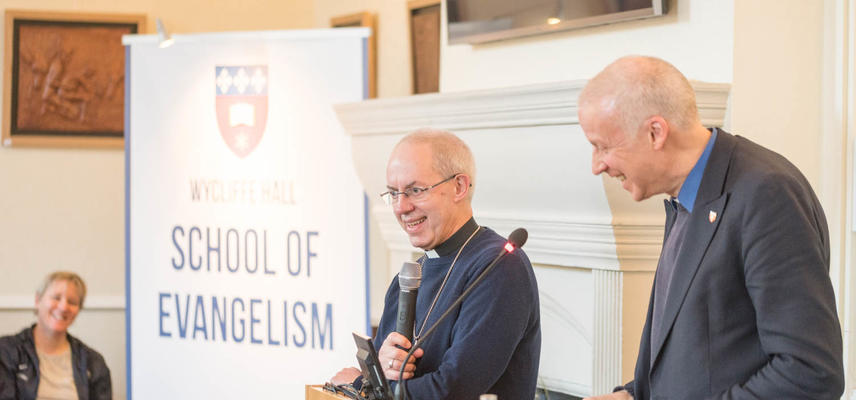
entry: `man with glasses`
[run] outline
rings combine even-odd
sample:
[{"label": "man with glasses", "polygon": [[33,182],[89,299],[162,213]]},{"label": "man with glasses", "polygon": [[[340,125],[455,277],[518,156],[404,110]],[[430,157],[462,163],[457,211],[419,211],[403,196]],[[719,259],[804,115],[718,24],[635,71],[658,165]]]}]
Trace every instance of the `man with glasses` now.
[{"label": "man with glasses", "polygon": [[[541,335],[537,283],[530,263],[523,251],[517,250],[503,258],[485,279],[422,344],[405,366],[404,386],[411,399],[473,399],[484,393],[497,394],[500,399],[531,399],[534,395],[539,362]],[[479,226],[473,217],[471,203],[475,173],[473,157],[467,145],[452,133],[434,130],[421,130],[404,137],[394,148],[387,167],[387,191],[381,195],[389,205],[413,246],[425,251],[418,261],[422,266],[422,281],[416,304],[414,340],[419,341],[422,335],[449,307],[500,251],[506,240],[488,227]],[[399,282],[396,276],[387,291],[384,310],[374,342],[387,379],[397,382],[401,366],[412,343],[395,331],[398,304]],[[337,384],[358,382],[359,370],[346,367],[331,380]]]}]

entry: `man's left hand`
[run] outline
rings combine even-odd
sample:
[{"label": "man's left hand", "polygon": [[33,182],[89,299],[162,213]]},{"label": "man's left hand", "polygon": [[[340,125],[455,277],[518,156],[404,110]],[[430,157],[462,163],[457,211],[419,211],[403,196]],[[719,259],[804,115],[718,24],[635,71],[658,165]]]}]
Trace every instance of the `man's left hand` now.
[{"label": "man's left hand", "polygon": [[350,384],[354,382],[357,377],[361,375],[361,371],[359,369],[352,367],[348,367],[339,371],[335,376],[330,379],[330,382],[335,385]]},{"label": "man's left hand", "polygon": [[[388,380],[398,380],[402,363],[409,350],[401,350],[410,348],[411,342],[405,337],[398,332],[392,331],[384,341],[378,353],[378,357],[384,370],[384,374]],[[419,348],[414,353],[405,366],[402,379],[406,380],[414,376],[415,366],[415,361],[423,355],[423,349]]]}]

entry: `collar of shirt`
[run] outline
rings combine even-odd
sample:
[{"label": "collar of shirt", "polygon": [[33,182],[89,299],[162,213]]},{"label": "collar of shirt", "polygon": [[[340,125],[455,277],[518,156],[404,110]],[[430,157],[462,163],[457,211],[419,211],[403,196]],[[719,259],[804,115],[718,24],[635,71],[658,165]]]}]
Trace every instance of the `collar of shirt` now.
[{"label": "collar of shirt", "polygon": [[676,200],[689,212],[692,213],[694,205],[705,168],[717,136],[717,129],[713,128],[708,142],[704,151],[682,185],[680,191]]},{"label": "collar of shirt", "polygon": [[479,227],[472,216],[465,224],[448,239],[433,249],[426,252],[427,257],[430,258],[444,257],[452,254],[458,250],[466,241],[474,231]]}]

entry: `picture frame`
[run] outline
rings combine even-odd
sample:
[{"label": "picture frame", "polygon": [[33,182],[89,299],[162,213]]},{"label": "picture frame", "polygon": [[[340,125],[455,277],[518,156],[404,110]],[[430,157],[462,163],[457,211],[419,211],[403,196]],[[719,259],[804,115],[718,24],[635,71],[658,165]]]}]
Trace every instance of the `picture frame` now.
[{"label": "picture frame", "polygon": [[367,27],[371,29],[371,34],[368,40],[367,60],[368,64],[368,98],[377,98],[376,48],[377,23],[375,15],[367,11],[330,18],[330,26],[333,28],[350,27]]},{"label": "picture frame", "polygon": [[121,40],[122,35],[144,33],[147,16],[140,14],[103,14],[14,10],[5,10],[5,34],[3,96],[2,145],[7,146],[68,147],[120,148],[124,146],[124,116],[125,50]]},{"label": "picture frame", "polygon": [[407,0],[410,40],[412,79],[412,94],[419,94],[434,93],[439,92],[440,80],[440,68],[441,0]]}]

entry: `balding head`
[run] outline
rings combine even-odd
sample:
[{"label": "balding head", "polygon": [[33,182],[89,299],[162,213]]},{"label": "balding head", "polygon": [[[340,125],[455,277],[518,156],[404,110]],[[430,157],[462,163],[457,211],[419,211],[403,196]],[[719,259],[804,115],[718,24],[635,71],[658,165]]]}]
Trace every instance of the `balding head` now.
[{"label": "balding head", "polygon": [[[396,145],[396,149],[404,145],[428,145],[431,149],[433,169],[440,175],[444,177],[449,177],[456,174],[463,174],[469,176],[471,184],[474,184],[476,170],[472,152],[465,142],[451,132],[436,129],[424,128],[407,135]],[[473,198],[474,188],[470,187],[469,192],[469,199]]]},{"label": "balding head", "polygon": [[589,81],[579,96],[579,107],[581,111],[593,108],[610,114],[627,134],[633,134],[637,132],[644,121],[652,116],[659,115],[667,121],[674,131],[687,131],[700,124],[695,99],[694,90],[682,73],[666,61],[654,57],[636,56],[626,56],[615,61]]},{"label": "balding head", "polygon": [[592,172],[596,175],[604,173],[619,180],[622,186],[638,201],[660,193],[677,196],[681,186],[707,145],[711,133],[699,122],[693,89],[683,75],[669,63],[656,58],[633,56],[622,58],[612,63],[590,81],[580,94],[578,112],[580,124],[588,141],[593,145]]}]

